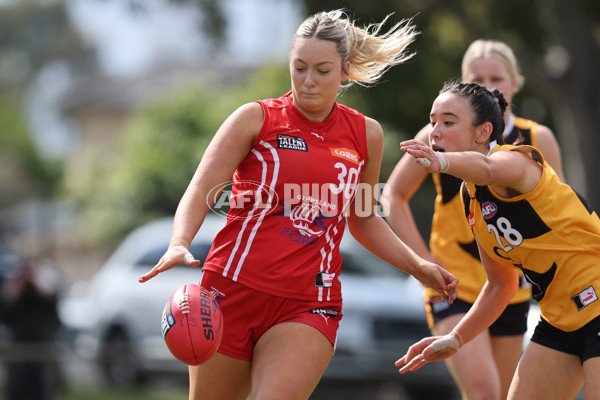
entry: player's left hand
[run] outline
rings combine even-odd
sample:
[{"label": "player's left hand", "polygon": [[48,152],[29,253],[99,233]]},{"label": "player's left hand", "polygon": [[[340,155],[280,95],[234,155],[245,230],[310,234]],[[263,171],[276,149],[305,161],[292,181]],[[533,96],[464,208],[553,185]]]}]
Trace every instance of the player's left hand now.
[{"label": "player's left hand", "polygon": [[445,360],[455,354],[461,346],[455,336],[448,334],[449,335],[427,337],[412,345],[404,356],[395,362],[395,366],[400,367],[399,373],[413,372],[430,362]]}]

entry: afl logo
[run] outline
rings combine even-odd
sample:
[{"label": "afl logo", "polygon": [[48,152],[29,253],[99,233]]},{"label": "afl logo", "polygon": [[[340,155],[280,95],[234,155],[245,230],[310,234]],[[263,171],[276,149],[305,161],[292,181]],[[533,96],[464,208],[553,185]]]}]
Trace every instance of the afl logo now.
[{"label": "afl logo", "polygon": [[497,206],[493,203],[488,201],[484,202],[481,207],[483,216],[486,220],[490,219],[495,215],[497,210]]}]

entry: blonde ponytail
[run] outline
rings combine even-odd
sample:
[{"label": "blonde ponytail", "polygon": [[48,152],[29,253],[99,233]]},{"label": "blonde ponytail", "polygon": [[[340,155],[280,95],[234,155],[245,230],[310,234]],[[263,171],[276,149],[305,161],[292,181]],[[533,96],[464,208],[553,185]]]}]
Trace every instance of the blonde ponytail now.
[{"label": "blonde ponytail", "polygon": [[415,30],[415,26],[410,24],[411,20],[404,20],[396,24],[387,32],[380,34],[382,27],[391,15],[388,15],[382,22],[375,24],[370,24],[364,28],[360,28],[351,23],[348,28],[349,50],[348,60],[350,63],[349,80],[365,86],[376,83],[390,67],[405,62],[415,55],[407,51],[408,46],[413,42],[419,33]]}]

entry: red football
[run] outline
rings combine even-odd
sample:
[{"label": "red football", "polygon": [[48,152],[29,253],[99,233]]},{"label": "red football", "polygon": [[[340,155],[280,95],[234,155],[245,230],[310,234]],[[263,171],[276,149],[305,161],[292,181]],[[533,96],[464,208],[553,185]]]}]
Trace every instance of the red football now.
[{"label": "red football", "polygon": [[163,311],[161,324],[163,337],[171,353],[180,361],[189,365],[200,365],[212,357],[219,347],[222,338],[223,322],[222,314],[217,302],[210,292],[196,284],[185,284],[176,290],[167,301]]}]

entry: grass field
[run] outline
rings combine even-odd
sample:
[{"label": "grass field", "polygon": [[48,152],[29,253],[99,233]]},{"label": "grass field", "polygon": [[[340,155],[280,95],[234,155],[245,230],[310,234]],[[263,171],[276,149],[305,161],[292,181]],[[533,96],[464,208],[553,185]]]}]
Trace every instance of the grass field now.
[{"label": "grass field", "polygon": [[158,390],[153,388],[151,389],[120,389],[98,388],[70,388],[62,392],[57,400],[187,400],[188,396],[187,389],[178,387],[172,389],[162,388]]}]

